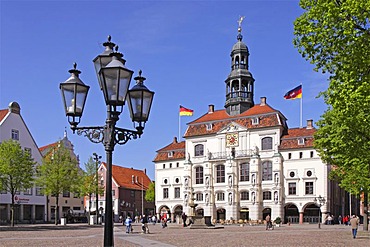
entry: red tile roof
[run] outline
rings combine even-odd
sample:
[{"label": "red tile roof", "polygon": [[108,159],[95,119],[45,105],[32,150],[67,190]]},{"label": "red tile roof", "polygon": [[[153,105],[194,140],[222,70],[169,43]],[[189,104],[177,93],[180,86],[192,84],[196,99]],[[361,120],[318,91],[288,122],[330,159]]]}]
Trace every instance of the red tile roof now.
[{"label": "red tile roof", "polygon": [[4,110],[0,110],[0,121],[2,121],[8,113],[10,111],[7,109],[2,109]]},{"label": "red tile roof", "polygon": [[56,143],[49,144],[45,146],[39,148],[40,152],[42,152],[46,151],[51,148],[56,146],[58,142],[54,142]]},{"label": "red tile roof", "polygon": [[[227,114],[226,110],[218,110],[211,113],[207,113],[192,122],[190,122],[187,130],[184,136],[187,137],[214,134],[226,127],[229,123],[234,122],[238,124],[247,128],[259,128],[277,126],[282,126],[284,129],[286,126],[286,118],[278,111],[274,109],[267,104],[261,105],[256,105],[241,114],[235,116],[231,116]],[[254,125],[251,120],[256,117],[260,118],[259,119],[259,123]],[[207,130],[207,124],[212,124],[212,130]]]},{"label": "red tile roof", "polygon": [[[119,184],[119,186],[130,189],[139,190],[141,190],[143,184],[143,189],[146,190],[148,189],[151,182],[150,178],[149,178],[143,170],[138,170],[136,169],[123,167],[115,165],[112,165],[112,176],[115,181]],[[106,168],[106,163],[102,161],[102,163]],[[134,183],[132,183],[132,179],[134,175]],[[137,178],[137,183],[136,180],[136,176]]]},{"label": "red tile roof", "polygon": [[[283,136],[281,139],[281,143],[279,147],[280,150],[289,149],[308,148],[312,148],[313,146],[314,138],[313,136],[317,129],[313,128],[293,128],[288,130],[288,134]],[[299,145],[298,143],[298,139],[300,138],[304,138],[304,145]]]},{"label": "red tile roof", "polygon": [[234,116],[229,116],[225,109],[221,110],[217,110],[211,113],[207,113],[202,116],[199,118],[189,123],[189,125],[193,124],[198,123],[210,122],[219,120],[236,119],[244,117],[250,117],[256,115],[260,115],[269,113],[278,112],[278,111],[274,109],[267,104],[262,105],[258,104],[249,109],[241,114]]},{"label": "red tile roof", "polygon": [[[172,143],[157,151],[157,154],[154,160],[154,162],[162,161],[175,160],[180,159],[184,159],[185,157],[185,141],[179,142],[181,143],[178,142],[176,137],[175,137]],[[169,157],[169,153],[172,152],[172,157]]]}]

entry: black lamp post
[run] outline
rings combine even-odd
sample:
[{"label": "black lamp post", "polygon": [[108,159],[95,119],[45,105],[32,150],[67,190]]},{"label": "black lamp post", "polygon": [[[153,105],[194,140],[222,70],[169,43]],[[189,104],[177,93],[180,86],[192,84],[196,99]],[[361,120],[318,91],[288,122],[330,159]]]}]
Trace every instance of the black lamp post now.
[{"label": "black lamp post", "polygon": [[319,208],[319,213],[318,217],[319,215],[318,222],[318,227],[320,230],[321,226],[321,221],[320,217],[321,211],[321,207],[326,203],[326,199],[320,195],[319,196],[314,198],[315,205],[316,204],[317,204]]},{"label": "black lamp post", "polygon": [[[89,140],[95,143],[103,143],[106,153],[107,172],[106,173],[106,194],[104,236],[104,246],[114,246],[113,231],[112,179],[112,154],[116,144],[123,145],[132,139],[136,139],[142,135],[145,124],[148,119],[153,99],[154,93],[146,88],[143,84],[145,78],[141,76],[141,70],[136,78],[137,84],[130,90],[128,90],[130,82],[133,72],[125,67],[125,61],[122,54],[118,52],[118,47],[110,41],[110,35],[108,41],[104,43],[105,51],[94,59],[94,63],[98,78],[100,88],[103,92],[104,97],[107,108],[107,118],[104,126],[81,127],[77,127],[82,116],[89,87],[82,82],[79,78],[80,71],[76,70],[76,63],[70,71],[71,76],[67,81],[60,84],[66,114],[73,132],[77,131],[77,134],[86,136]],[[128,96],[130,114],[136,130],[129,130],[117,127],[116,125],[125,103]],[[111,49],[115,47],[115,52]]]},{"label": "black lamp post", "polygon": [[98,194],[99,196],[99,189],[98,168],[99,163],[100,165],[100,160],[102,157],[103,156],[99,156],[97,153],[93,153],[94,158],[92,159],[95,161],[96,167],[96,175],[95,173],[96,179],[96,189],[95,193],[96,205],[95,209],[96,211],[96,223],[98,226],[99,222],[98,203],[99,201]]}]

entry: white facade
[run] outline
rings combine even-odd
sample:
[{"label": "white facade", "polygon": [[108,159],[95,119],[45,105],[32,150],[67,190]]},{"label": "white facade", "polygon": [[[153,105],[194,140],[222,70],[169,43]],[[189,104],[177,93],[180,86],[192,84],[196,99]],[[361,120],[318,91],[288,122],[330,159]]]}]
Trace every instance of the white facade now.
[{"label": "white facade", "polygon": [[[307,120],[307,127],[299,128],[288,128],[287,120],[283,114],[266,103],[266,97],[261,97],[259,105],[254,103],[254,79],[249,69],[249,50],[242,40],[241,27],[239,25],[237,40],[231,51],[231,72],[225,81],[226,91],[225,109],[215,111],[213,105],[209,105],[208,112],[189,123],[184,135],[185,141],[178,143],[176,138],[172,143],[159,150],[155,159],[156,199],[157,214],[169,214],[173,220],[183,212],[191,214],[189,204],[193,198],[196,205],[197,214],[208,216],[217,221],[230,220],[264,220],[268,214],[273,220],[279,217],[285,222],[298,223],[323,221],[325,217],[319,218],[320,213],[343,214],[345,206],[333,200],[334,193],[341,193],[335,183],[328,180],[330,166],[322,162],[313,147],[313,136],[315,132],[312,120]],[[315,199],[321,196],[327,201],[320,208]],[[298,97],[300,92],[295,90],[291,97]]]},{"label": "white facade", "polygon": [[[17,102],[13,102],[9,104],[9,109],[1,110],[2,119],[0,116],[0,141],[12,139],[19,141],[22,148],[31,152],[32,157],[37,164],[42,164],[42,156],[29,130],[20,114],[20,108]],[[15,196],[15,201],[18,206],[15,209],[15,220],[23,222],[44,222],[46,219],[46,196],[41,194],[39,188],[34,187]],[[11,194],[7,193],[4,190],[0,195],[0,222],[5,223],[10,220],[10,214]]]}]

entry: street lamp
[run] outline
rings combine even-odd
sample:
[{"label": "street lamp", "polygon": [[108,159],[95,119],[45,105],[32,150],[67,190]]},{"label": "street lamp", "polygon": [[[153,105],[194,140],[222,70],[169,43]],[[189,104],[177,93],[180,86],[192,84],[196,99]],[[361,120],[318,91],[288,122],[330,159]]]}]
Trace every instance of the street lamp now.
[{"label": "street lamp", "polygon": [[[125,61],[122,54],[118,52],[118,47],[112,42],[109,35],[108,42],[104,42],[105,51],[94,59],[94,63],[99,83],[99,86],[103,93],[107,109],[107,114],[105,126],[77,127],[82,116],[89,87],[82,82],[79,77],[80,72],[75,63],[73,69],[69,70],[71,77],[66,81],[60,84],[60,88],[63,100],[65,112],[73,132],[86,137],[94,143],[103,143],[106,153],[106,162],[107,166],[106,177],[106,203],[104,233],[104,246],[114,246],[113,235],[113,216],[112,193],[112,154],[116,144],[123,145],[132,139],[136,139],[142,135],[145,124],[148,119],[153,99],[154,93],[142,84],[145,78],[141,76],[141,70],[136,78],[137,84],[130,90],[128,89],[133,72],[125,67]],[[127,99],[131,118],[134,123],[135,130],[131,130],[115,127],[117,122],[125,104]]]},{"label": "street lamp", "polygon": [[[140,177],[141,179],[141,216],[145,215],[144,214],[144,203],[143,205],[144,198],[143,191],[144,193],[143,184],[143,177]],[[137,177],[136,176],[136,181],[135,182],[135,177],[133,174],[132,177],[132,184],[138,184],[137,178],[139,177]]]},{"label": "street lamp", "polygon": [[96,167],[96,193],[95,191],[96,197],[96,208],[95,206],[96,212],[96,224],[98,225],[99,220],[98,207],[99,198],[98,197],[99,193],[99,189],[98,170],[98,165],[100,164],[100,160],[102,157],[103,156],[99,156],[97,153],[93,153],[94,158],[92,159],[95,161]]},{"label": "street lamp", "polygon": [[321,208],[326,202],[325,198],[320,195],[319,196],[314,198],[315,205],[316,204],[317,204],[319,208],[319,212],[318,225],[319,230],[321,227],[321,222],[320,218]]}]

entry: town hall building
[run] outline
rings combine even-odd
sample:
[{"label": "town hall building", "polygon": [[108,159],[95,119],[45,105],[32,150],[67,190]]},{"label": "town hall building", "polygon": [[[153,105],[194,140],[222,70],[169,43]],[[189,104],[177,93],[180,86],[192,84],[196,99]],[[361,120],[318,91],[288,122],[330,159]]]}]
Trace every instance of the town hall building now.
[{"label": "town hall building", "polygon": [[[249,50],[243,40],[239,24],[237,40],[231,51],[231,71],[225,81],[226,93],[224,109],[215,110],[213,105],[208,105],[208,112],[189,123],[184,135],[185,141],[178,142],[177,137],[168,145],[158,150],[155,158],[156,204],[157,213],[174,221],[180,220],[184,211],[187,215],[190,211],[189,203],[193,200],[197,204],[196,211],[198,215],[210,216],[216,223],[225,220],[263,220],[269,214],[273,220],[279,217],[286,223],[316,223],[324,220],[326,214],[339,215],[349,214],[348,194],[338,187],[337,183],[329,180],[328,175],[333,166],[323,163],[313,146],[315,129],[312,120],[307,120],[306,127],[289,128],[286,117],[278,110],[269,105],[266,97],[260,97],[259,102],[254,101],[255,80],[249,70]],[[317,198],[324,198],[325,202],[320,207]],[[319,219],[320,211],[323,215]]]}]

